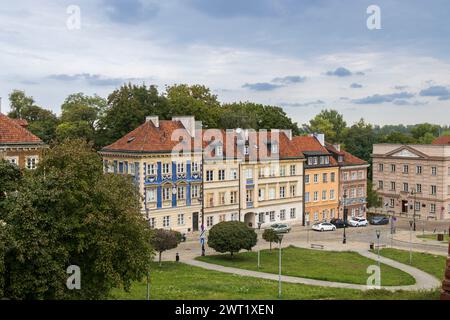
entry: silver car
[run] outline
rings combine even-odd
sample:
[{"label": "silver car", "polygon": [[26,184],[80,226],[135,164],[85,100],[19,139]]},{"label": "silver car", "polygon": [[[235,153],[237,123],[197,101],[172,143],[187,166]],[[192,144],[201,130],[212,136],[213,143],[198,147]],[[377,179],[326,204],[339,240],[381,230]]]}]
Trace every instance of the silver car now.
[{"label": "silver car", "polygon": [[277,233],[286,233],[290,232],[291,228],[289,225],[285,224],[275,223],[277,224],[273,224],[269,227]]}]

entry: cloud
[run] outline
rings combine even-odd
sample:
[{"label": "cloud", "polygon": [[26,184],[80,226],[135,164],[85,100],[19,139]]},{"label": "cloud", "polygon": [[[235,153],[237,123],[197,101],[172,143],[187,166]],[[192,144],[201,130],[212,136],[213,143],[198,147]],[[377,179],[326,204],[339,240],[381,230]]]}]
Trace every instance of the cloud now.
[{"label": "cloud", "polygon": [[191,0],[190,2],[195,9],[207,15],[217,18],[230,18],[243,16],[250,17],[269,16],[274,14],[276,5],[270,0],[244,0],[246,1],[238,0]]},{"label": "cloud", "polygon": [[358,104],[379,104],[387,102],[393,102],[394,100],[401,99],[408,99],[414,97],[414,94],[406,92],[402,92],[400,93],[387,94],[383,95],[377,94],[363,98],[359,99],[356,99],[352,100],[353,103]]},{"label": "cloud", "polygon": [[365,73],[360,71],[356,72],[353,72],[348,69],[343,67],[342,67],[337,68],[337,69],[326,72],[327,77],[328,76],[347,77],[353,75],[365,75]]},{"label": "cloud", "polygon": [[104,0],[102,3],[103,9],[106,13],[107,16],[112,22],[124,24],[137,24],[155,16],[156,16],[159,10],[159,7],[156,3],[147,1],[144,4],[142,0]]},{"label": "cloud", "polygon": [[301,83],[306,81],[306,77],[296,76],[286,76],[284,77],[278,77],[273,79],[272,82],[286,84]]},{"label": "cloud", "polygon": [[284,102],[278,103],[281,105],[287,107],[304,107],[321,105],[325,104],[325,102],[321,100],[315,100],[317,101],[313,101],[304,103],[292,103]]},{"label": "cloud", "polygon": [[449,97],[450,95],[450,90],[447,88],[443,86],[432,86],[428,88],[421,90],[419,94],[422,96],[441,97]]},{"label": "cloud", "polygon": [[409,87],[405,85],[404,86],[398,85],[399,86],[395,86],[394,89],[399,90],[404,90]]},{"label": "cloud", "polygon": [[356,83],[352,83],[350,86],[350,88],[354,88],[355,89],[364,87],[360,84]]},{"label": "cloud", "polygon": [[400,106],[419,106],[428,104],[428,102],[414,101],[410,101],[402,99],[398,99],[393,101],[393,104]]},{"label": "cloud", "polygon": [[242,84],[242,88],[247,88],[254,91],[270,91],[283,87],[283,85],[278,85],[270,83],[264,82],[262,83],[251,83],[253,84],[247,83],[243,85]]},{"label": "cloud", "polygon": [[118,86],[129,81],[138,80],[134,78],[110,78],[106,77],[96,74],[83,73],[81,74],[76,74],[72,75],[64,74],[56,74],[48,76],[47,78],[53,80],[65,82],[86,81],[89,85],[96,86]]}]

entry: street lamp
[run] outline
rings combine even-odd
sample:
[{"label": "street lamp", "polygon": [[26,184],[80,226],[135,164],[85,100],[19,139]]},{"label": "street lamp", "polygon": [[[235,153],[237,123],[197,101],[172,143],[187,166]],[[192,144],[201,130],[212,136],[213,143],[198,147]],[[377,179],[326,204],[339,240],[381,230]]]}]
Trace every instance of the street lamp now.
[{"label": "street lamp", "polygon": [[346,227],[347,223],[348,209],[344,206],[346,205],[346,201],[347,195],[345,190],[344,192],[343,199],[343,214],[344,222],[343,239],[343,244],[346,244],[347,239],[346,238]]},{"label": "street lamp", "polygon": [[381,232],[378,228],[376,231],[377,240],[377,244],[378,260],[378,266],[380,269],[380,238]]},{"label": "street lamp", "polygon": [[282,265],[281,258],[281,245],[283,237],[283,235],[279,233],[277,235],[279,239],[279,283],[278,294],[278,298],[281,299],[281,269]]},{"label": "street lamp", "polygon": [[416,213],[416,192],[415,190],[411,190],[411,195],[412,195],[414,200],[413,209],[413,231],[416,231],[416,219],[415,221]]},{"label": "street lamp", "polygon": [[[257,266],[259,270],[260,267],[260,249],[258,249],[258,256],[257,254],[258,259]],[[260,220],[258,223],[258,230],[262,229],[261,228],[262,223]]]},{"label": "street lamp", "polygon": [[410,255],[409,259],[410,261],[410,265],[412,265],[412,233],[413,221],[409,221],[410,229]]}]

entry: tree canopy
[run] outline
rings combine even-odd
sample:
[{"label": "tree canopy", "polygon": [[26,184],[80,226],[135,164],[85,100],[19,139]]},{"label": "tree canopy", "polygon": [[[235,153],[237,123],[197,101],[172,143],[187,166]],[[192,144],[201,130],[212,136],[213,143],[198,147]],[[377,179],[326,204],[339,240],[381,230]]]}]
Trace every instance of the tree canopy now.
[{"label": "tree canopy", "polygon": [[257,235],[255,231],[246,226],[244,222],[236,221],[224,221],[215,225],[209,230],[208,239],[208,246],[221,253],[229,252],[233,257],[233,253],[239,252],[241,249],[249,250],[256,245],[257,239]]}]

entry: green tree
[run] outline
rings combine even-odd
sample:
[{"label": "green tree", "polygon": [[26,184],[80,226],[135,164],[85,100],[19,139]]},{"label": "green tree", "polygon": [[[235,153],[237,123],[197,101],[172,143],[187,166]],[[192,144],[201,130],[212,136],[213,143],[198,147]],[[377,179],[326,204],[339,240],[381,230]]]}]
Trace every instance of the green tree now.
[{"label": "green tree", "polygon": [[[4,285],[4,296],[14,299],[106,299],[112,287],[123,287],[128,291],[132,281],[140,280],[147,272],[152,253],[150,244],[151,232],[140,211],[140,200],[138,191],[129,177],[102,173],[101,157],[83,140],[71,140],[57,145],[48,152],[39,164],[36,170],[25,175],[16,193],[6,199],[6,209],[0,213],[0,217],[6,224],[7,243],[3,261],[5,272],[1,273]],[[81,270],[81,290],[67,290],[66,285],[67,275],[66,270],[69,265],[78,265]]]},{"label": "green tree", "polygon": [[414,138],[418,140],[424,137],[427,133],[432,136],[435,137],[439,136],[440,128],[440,126],[427,123],[422,123],[424,124],[419,124],[415,126],[411,129],[411,133]]},{"label": "green tree", "polygon": [[324,109],[310,121],[309,125],[305,125],[309,130],[311,132],[320,133],[324,133],[328,142],[333,143],[338,143],[343,142],[343,137],[344,131],[347,125],[344,120],[343,115],[332,109]]},{"label": "green tree", "polygon": [[373,145],[377,140],[377,138],[373,130],[372,125],[367,123],[362,119],[356,123],[349,128],[344,132],[344,138],[343,138],[346,151],[366,161],[370,161]]},{"label": "green tree", "polygon": [[278,242],[279,240],[279,238],[277,234],[273,229],[269,228],[270,229],[265,229],[262,236],[264,240],[265,240],[270,243],[270,251],[272,248],[272,243],[274,242]]},{"label": "green tree", "polygon": [[18,118],[23,119],[24,117],[24,110],[34,105],[35,101],[34,101],[33,97],[27,96],[26,95],[24,91],[18,90],[13,90],[9,95],[10,107],[11,111],[9,112],[8,116],[12,118]]},{"label": "green tree", "polygon": [[153,248],[158,252],[159,256],[159,264],[161,267],[161,258],[164,251],[176,248],[181,241],[181,234],[177,231],[161,229],[155,229],[151,241]]},{"label": "green tree", "polygon": [[257,244],[257,235],[255,231],[247,227],[244,222],[234,221],[224,221],[213,226],[210,230],[208,236],[208,246],[221,253],[229,252],[232,257],[234,252],[238,252],[243,249],[247,250],[251,250],[251,248]]},{"label": "green tree", "polygon": [[378,208],[382,206],[382,200],[373,188],[373,185],[372,181],[368,179],[367,184],[367,206],[370,208]]},{"label": "green tree", "polygon": [[392,143],[396,144],[397,143],[405,144],[409,144],[416,143],[417,142],[415,138],[410,135],[404,133],[398,132],[392,132],[384,136],[379,137],[378,142],[388,143]]}]

